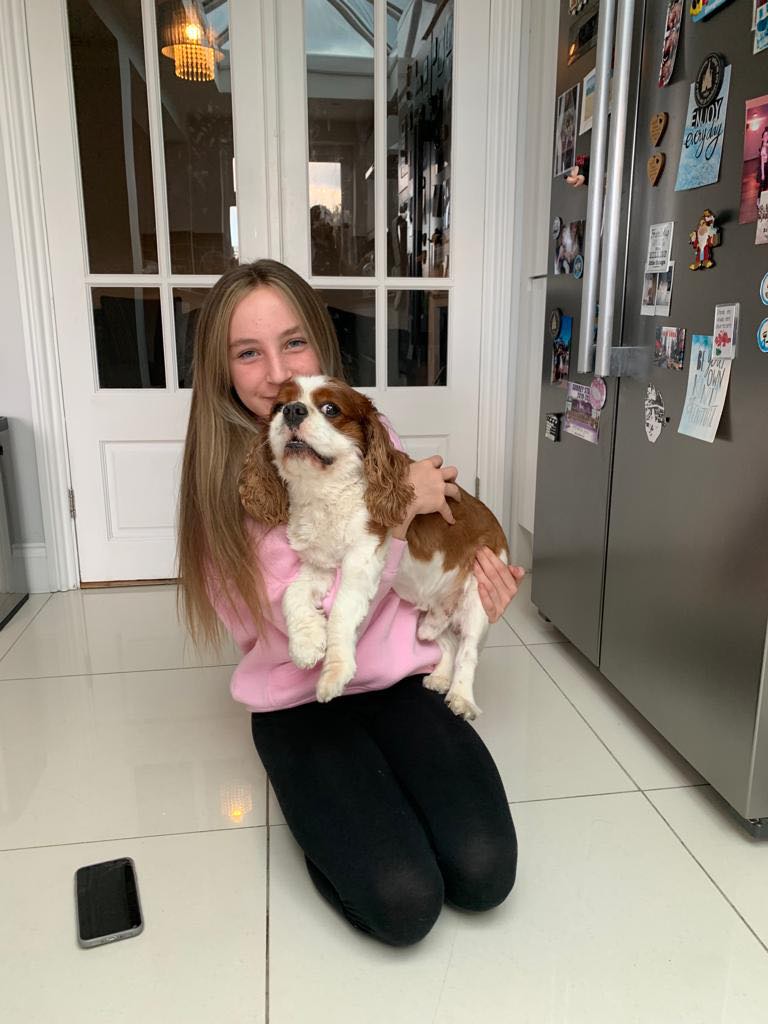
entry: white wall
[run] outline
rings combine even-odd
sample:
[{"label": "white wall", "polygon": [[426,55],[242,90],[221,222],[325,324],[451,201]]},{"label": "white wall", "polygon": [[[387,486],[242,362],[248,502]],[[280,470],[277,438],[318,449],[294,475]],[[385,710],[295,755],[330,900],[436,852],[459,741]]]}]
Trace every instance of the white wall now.
[{"label": "white wall", "polygon": [[15,546],[15,554],[20,558],[44,543],[43,524],[32,421],[32,410],[23,333],[5,163],[2,157],[4,139],[0,135],[0,308],[2,312],[2,334],[0,342],[0,414],[9,418],[11,458],[3,461],[7,476],[11,544]]},{"label": "white wall", "polygon": [[517,282],[516,322],[512,325],[519,339],[514,387],[513,464],[509,534],[512,562],[531,566],[537,457],[540,416],[541,365],[550,238],[549,219],[556,63],[559,20],[559,0],[524,0],[523,29],[525,36],[523,51],[527,66],[523,67],[518,122],[518,152],[515,244],[523,253]]}]

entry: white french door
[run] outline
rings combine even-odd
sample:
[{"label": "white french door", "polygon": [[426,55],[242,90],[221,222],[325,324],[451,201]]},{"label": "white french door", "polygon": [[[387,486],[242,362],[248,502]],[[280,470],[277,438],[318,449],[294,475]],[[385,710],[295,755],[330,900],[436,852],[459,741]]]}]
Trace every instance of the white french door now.
[{"label": "white french door", "polygon": [[27,0],[28,29],[81,582],[173,578],[180,457],[189,409],[191,344],[195,318],[206,291],[228,266],[265,255],[285,260],[322,292],[338,332],[348,376],[388,414],[415,458],[439,452],[458,465],[463,486],[473,490],[476,460],[484,199],[485,109],[489,0],[412,1],[320,0]]}]

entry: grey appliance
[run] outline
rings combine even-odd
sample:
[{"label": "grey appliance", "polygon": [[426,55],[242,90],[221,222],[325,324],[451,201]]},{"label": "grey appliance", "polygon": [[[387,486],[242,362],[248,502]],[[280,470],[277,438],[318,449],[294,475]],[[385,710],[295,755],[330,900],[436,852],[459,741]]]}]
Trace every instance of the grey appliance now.
[{"label": "grey appliance", "polygon": [[9,476],[9,427],[7,418],[0,416],[0,629],[2,629],[29,597],[25,586],[20,586],[20,582],[16,577],[21,570],[14,567],[12,556],[7,499]]},{"label": "grey appliance", "polygon": [[[589,185],[578,190],[553,177],[550,219],[568,223],[586,220],[583,277],[549,271],[543,353],[532,585],[532,601],[718,792],[753,836],[768,834],[768,696],[766,692],[766,629],[768,617],[768,357],[757,345],[756,330],[768,314],[758,292],[768,268],[768,247],[755,245],[756,224],[739,224],[746,102],[768,93],[768,51],[753,54],[752,3],[734,0],[723,4],[705,20],[694,22],[686,0],[674,72],[667,87],[658,85],[668,0],[592,0],[585,6],[561,1],[556,93],[558,97],[597,69],[592,130],[576,138],[576,151],[590,153]],[[740,302],[740,332],[727,398],[716,439],[709,443],[678,433],[687,387],[692,335],[712,335],[715,304]],[[732,69],[719,177],[715,185],[674,191],[691,85],[707,55],[718,52]],[[573,319],[569,380],[589,385],[596,375],[605,379],[607,395],[595,444],[563,432],[555,443],[545,436],[546,418],[565,411],[566,391],[550,382],[553,346],[548,313],[558,308]],[[676,266],[669,317],[640,316],[650,225],[674,221],[672,254]],[[722,233],[713,268],[693,271],[690,238],[706,207],[715,213]],[[652,359],[657,325],[686,328],[687,342],[683,372],[660,367]],[[657,442],[649,443],[644,424],[646,389],[651,383],[662,393],[665,423]],[[650,120],[663,111],[670,115],[666,133],[655,147],[649,137]],[[666,153],[666,166],[653,186],[646,165],[657,151]]]}]

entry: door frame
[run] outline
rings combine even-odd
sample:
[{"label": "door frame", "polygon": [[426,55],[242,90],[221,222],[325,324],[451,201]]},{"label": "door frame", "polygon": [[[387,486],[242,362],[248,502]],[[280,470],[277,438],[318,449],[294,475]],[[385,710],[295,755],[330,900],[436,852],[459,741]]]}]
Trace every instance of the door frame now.
[{"label": "door frame", "polygon": [[[6,127],[3,140],[28,374],[50,591],[76,589],[80,586],[76,535],[70,509],[70,470],[48,247],[49,231],[43,197],[29,45],[27,6],[34,0],[5,0],[5,31],[0,34],[0,106]],[[488,61],[488,146],[484,243],[477,459],[480,496],[493,510],[510,536],[515,373],[518,344],[513,275],[520,272],[519,254],[510,263],[511,240],[515,239],[517,150],[516,113],[524,62],[523,0],[492,0]],[[261,116],[265,139],[274,139],[279,120],[279,99],[276,88],[276,31],[275,0],[260,0],[264,108]],[[262,230],[266,229],[272,254],[279,259],[279,204],[267,202]],[[266,147],[265,170],[268,200],[279,189],[280,169],[275,144]]]}]

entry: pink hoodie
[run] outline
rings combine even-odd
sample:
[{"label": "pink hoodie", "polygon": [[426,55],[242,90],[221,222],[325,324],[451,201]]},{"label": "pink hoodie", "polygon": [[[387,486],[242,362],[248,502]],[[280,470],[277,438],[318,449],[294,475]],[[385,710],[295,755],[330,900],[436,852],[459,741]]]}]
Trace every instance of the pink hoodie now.
[{"label": "pink hoodie", "polygon": [[[214,596],[214,605],[221,620],[244,655],[232,676],[230,687],[232,697],[253,711],[260,712],[296,706],[316,700],[315,689],[322,665],[307,670],[296,667],[288,654],[287,630],[282,611],[282,598],[289,583],[297,577],[301,560],[289,545],[285,526],[268,529],[252,520],[247,520],[254,552],[258,554],[270,607],[264,635],[258,640],[252,618],[240,600],[234,610],[219,596]],[[441,655],[435,642],[421,642],[415,635],[420,612],[402,599],[391,589],[407,542],[392,538],[379,588],[360,631],[356,652],[357,673],[344,692],[348,694],[385,688],[412,674],[427,674],[433,670]],[[323,608],[327,615],[333,605],[339,583],[339,571],[323,602]],[[403,450],[400,442],[383,416],[398,449]]]}]

